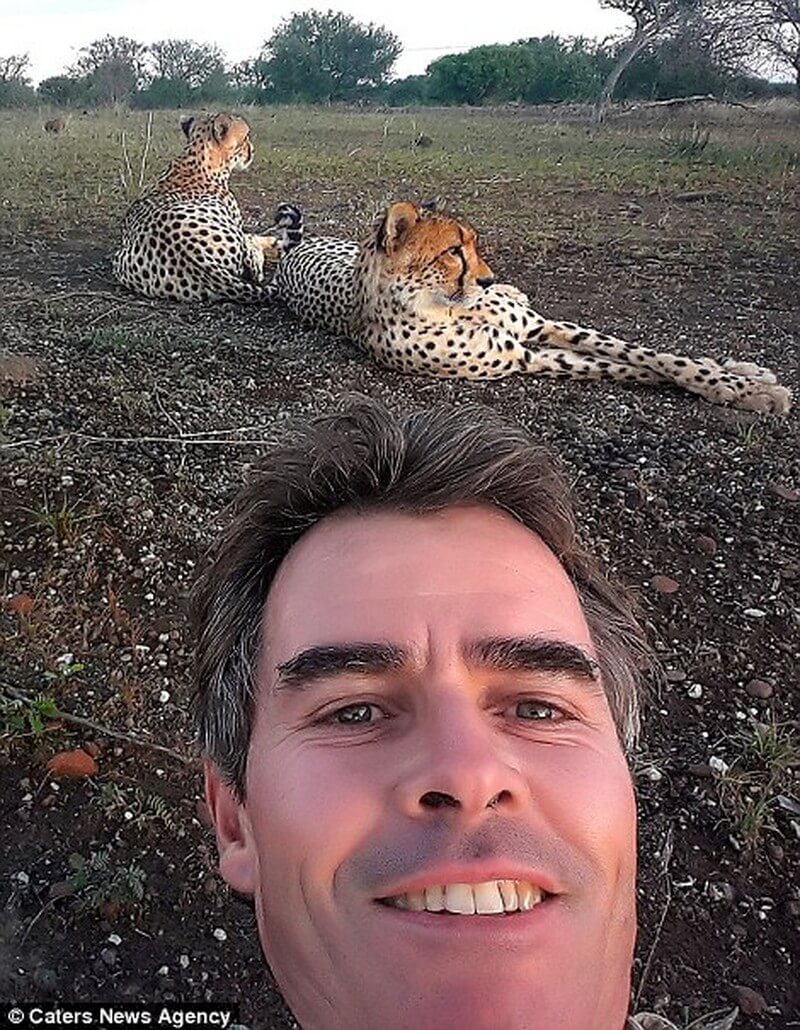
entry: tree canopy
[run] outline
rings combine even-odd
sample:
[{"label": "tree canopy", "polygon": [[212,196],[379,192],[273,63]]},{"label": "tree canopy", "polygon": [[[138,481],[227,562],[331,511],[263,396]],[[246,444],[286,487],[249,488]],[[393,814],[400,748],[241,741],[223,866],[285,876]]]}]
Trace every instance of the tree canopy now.
[{"label": "tree canopy", "polygon": [[284,21],[266,42],[256,63],[255,74],[260,84],[276,98],[320,102],[355,100],[368,90],[386,83],[392,67],[402,49],[399,39],[384,28],[373,24],[363,25],[348,15],[330,10],[326,12],[312,10],[293,15]]}]

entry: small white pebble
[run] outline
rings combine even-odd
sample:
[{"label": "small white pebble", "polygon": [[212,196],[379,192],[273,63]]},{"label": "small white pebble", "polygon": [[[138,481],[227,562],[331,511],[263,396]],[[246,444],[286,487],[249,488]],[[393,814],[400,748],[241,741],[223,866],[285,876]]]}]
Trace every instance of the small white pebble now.
[{"label": "small white pebble", "polygon": [[215,928],[213,932],[213,936],[217,941],[223,942],[227,940],[227,934],[225,930],[221,928]]},{"label": "small white pebble", "polygon": [[711,769],[721,775],[725,775],[729,770],[729,765],[722,759],[713,755],[709,760],[708,764]]},{"label": "small white pebble", "polygon": [[124,811],[124,818],[127,822],[128,821],[132,820],[134,817],[133,813],[129,810]]},{"label": "small white pebble", "polygon": [[20,871],[15,874],[15,878],[21,885],[26,886],[30,883],[30,877],[25,871]]},{"label": "small white pebble", "polygon": [[687,690],[687,694],[689,698],[694,699],[699,699],[703,693],[703,689],[701,684],[691,684]]},{"label": "small white pebble", "polygon": [[61,478],[61,484],[66,487],[74,485],[73,477],[65,474]]},{"label": "small white pebble", "polygon": [[158,699],[161,704],[165,703],[169,701],[170,697],[170,692],[166,690],[162,690],[159,694]]},{"label": "small white pebble", "polygon": [[157,975],[161,976],[165,976],[169,975],[169,967],[165,965],[157,969]]},{"label": "small white pebble", "polygon": [[660,782],[663,778],[662,774],[660,770],[653,765],[646,770],[645,774],[647,778],[652,782]]},{"label": "small white pebble", "polygon": [[743,613],[745,617],[752,619],[760,619],[766,617],[766,613],[764,610],[756,608],[749,608],[745,609]]},{"label": "small white pebble", "polygon": [[179,959],[180,966],[184,969],[188,968],[190,961],[188,954],[182,954]]},{"label": "small white pebble", "polygon": [[122,939],[117,933],[111,933],[107,939],[108,943],[117,946],[122,943]]}]

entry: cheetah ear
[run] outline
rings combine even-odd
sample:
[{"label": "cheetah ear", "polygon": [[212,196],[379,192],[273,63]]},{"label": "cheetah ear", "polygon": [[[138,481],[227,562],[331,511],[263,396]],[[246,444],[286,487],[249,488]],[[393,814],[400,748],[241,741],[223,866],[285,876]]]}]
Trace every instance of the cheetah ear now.
[{"label": "cheetah ear", "polygon": [[216,141],[220,143],[224,140],[231,126],[231,117],[226,114],[219,114],[214,118],[212,128],[213,135]]},{"label": "cheetah ear", "polygon": [[405,240],[410,230],[421,219],[420,211],[415,205],[409,202],[396,202],[390,206],[378,230],[377,237],[378,246],[388,254],[392,255]]},{"label": "cheetah ear", "polygon": [[193,116],[185,116],[181,118],[180,123],[181,128],[188,141],[191,128],[195,120]]}]

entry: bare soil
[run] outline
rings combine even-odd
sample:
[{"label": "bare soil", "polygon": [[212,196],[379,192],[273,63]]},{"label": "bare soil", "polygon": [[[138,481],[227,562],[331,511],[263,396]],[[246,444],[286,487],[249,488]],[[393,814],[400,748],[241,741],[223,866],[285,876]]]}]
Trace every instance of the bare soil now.
[{"label": "bare soil", "polygon": [[[638,595],[667,678],[652,687],[643,744],[633,763],[640,808],[640,931],[634,975],[635,1008],[659,1011],[682,1027],[716,1009],[742,1008],[737,1027],[800,1027],[800,862],[798,636],[800,429],[796,409],[780,419],[730,411],[676,391],[518,378],[492,384],[442,383],[380,370],[349,344],[299,326],[281,310],[227,305],[183,307],[131,297],[111,282],[106,259],[126,197],[113,192],[106,208],[81,207],[68,186],[63,208],[23,210],[16,199],[0,219],[0,395],[2,588],[0,690],[6,692],[0,734],[0,998],[11,1000],[212,1000],[241,1003],[241,1021],[254,1028],[293,1025],[264,968],[249,902],[232,895],[217,874],[189,717],[191,654],[184,601],[202,552],[220,527],[220,513],[288,419],[332,409],[353,390],[380,397],[395,408],[474,400],[518,421],[558,452],[574,484],[579,517],[587,536]],[[585,127],[526,124],[521,113],[415,116],[409,139],[422,129],[434,139],[433,154],[386,158],[378,115],[342,113],[341,144],[322,114],[286,152],[286,180],[244,179],[238,190],[252,224],[264,224],[275,201],[298,198],[306,206],[309,231],[362,232],[385,196],[441,194],[482,228],[497,275],[527,290],[540,311],[670,349],[756,360],[800,395],[796,122],[770,141],[748,122],[715,124],[714,154],[660,158],[665,125],[612,129],[600,161]],[[47,718],[43,728],[10,725],[9,688],[99,724],[98,730]],[[100,771],[90,779],[53,781],[44,766],[54,753],[82,745],[94,752]],[[483,145],[492,132],[520,139],[493,171],[458,141]],[[351,178],[334,163],[327,179],[315,162],[324,147],[353,150]],[[525,172],[533,141],[553,162],[547,174]],[[15,148],[41,153],[35,124]],[[52,147],[76,147],[81,138],[74,124]],[[655,575],[675,580],[674,593],[659,592]],[[557,172],[558,145],[571,169]],[[173,748],[175,757],[140,742]]]}]

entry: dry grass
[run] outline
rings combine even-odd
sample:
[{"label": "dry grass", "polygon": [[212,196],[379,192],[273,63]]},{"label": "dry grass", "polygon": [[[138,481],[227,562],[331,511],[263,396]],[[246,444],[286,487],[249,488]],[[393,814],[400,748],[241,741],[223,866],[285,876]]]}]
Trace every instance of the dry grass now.
[{"label": "dry grass", "polygon": [[[494,225],[512,217],[521,239],[537,239],[550,230],[538,203],[542,193],[581,190],[663,197],[701,191],[768,197],[768,202],[779,210],[797,187],[800,150],[792,117],[765,106],[757,113],[740,111],[735,121],[726,108],[687,115],[619,119],[599,134],[555,108],[546,122],[539,112],[469,110],[363,111],[317,108],[259,108],[244,112],[252,124],[257,154],[253,167],[238,179],[238,188],[268,215],[280,199],[300,197],[321,217],[322,228],[334,215],[359,230],[388,199],[404,195],[440,198],[480,224]],[[43,114],[0,111],[0,231],[19,233],[34,228],[39,237],[106,228],[120,217],[126,205],[181,146],[175,112],[155,112],[150,129],[148,113],[122,110],[72,115],[64,133],[54,136],[43,132]],[[693,131],[706,141],[702,148],[686,147],[685,140]],[[591,219],[569,227],[574,231],[592,234]],[[433,141],[426,149],[414,145],[422,133]]]}]

